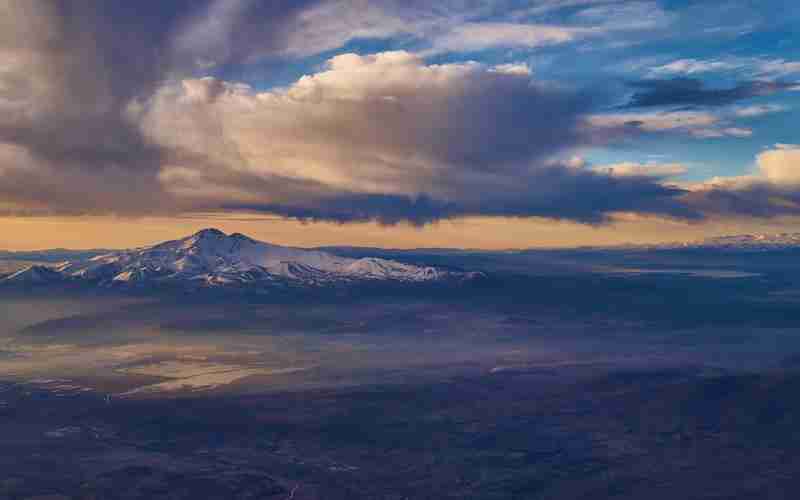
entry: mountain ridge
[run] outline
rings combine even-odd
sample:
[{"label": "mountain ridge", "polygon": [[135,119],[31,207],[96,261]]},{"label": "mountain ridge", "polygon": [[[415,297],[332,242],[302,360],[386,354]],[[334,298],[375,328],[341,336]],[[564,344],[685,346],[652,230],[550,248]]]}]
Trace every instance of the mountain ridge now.
[{"label": "mountain ridge", "polygon": [[181,284],[196,287],[251,286],[281,284],[313,286],[370,281],[418,283],[455,279],[460,280],[476,277],[477,273],[450,271],[438,267],[414,265],[377,257],[349,258],[318,250],[310,250],[282,246],[256,240],[240,233],[227,234],[217,229],[207,228],[184,238],[128,250],[113,251],[85,259],[68,261],[50,267],[38,265],[30,266],[0,280],[0,283],[84,282],[105,286],[115,286],[141,284]]}]

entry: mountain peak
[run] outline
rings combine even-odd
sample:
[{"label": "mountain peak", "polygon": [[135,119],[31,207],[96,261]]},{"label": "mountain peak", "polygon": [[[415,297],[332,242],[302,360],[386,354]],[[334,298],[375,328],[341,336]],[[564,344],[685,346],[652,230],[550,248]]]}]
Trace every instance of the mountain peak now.
[{"label": "mountain peak", "polygon": [[238,233],[233,233],[229,235],[229,237],[236,240],[239,240],[256,241],[246,235],[236,232]]},{"label": "mountain peak", "polygon": [[218,229],[214,228],[205,228],[193,234],[190,238],[204,238],[211,237],[218,238],[228,236],[224,232]]},{"label": "mountain peak", "polygon": [[91,259],[66,262],[55,269],[34,267],[4,278],[3,282],[31,282],[44,283],[62,280],[81,280],[102,285],[161,283],[181,284],[191,286],[269,286],[282,283],[293,283],[303,285],[320,285],[370,280],[417,282],[431,281],[446,278],[454,279],[469,278],[466,273],[450,272],[430,267],[424,267],[378,258],[353,259],[321,251],[286,247],[258,241],[239,233],[227,234],[215,228],[206,228],[182,239],[169,241],[148,247],[112,252]]},{"label": "mountain peak", "polygon": [[185,238],[178,240],[181,248],[188,250],[193,248],[196,252],[205,253],[210,252],[215,253],[221,250],[226,249],[232,245],[234,240],[225,233],[215,228],[208,228],[199,231]]}]

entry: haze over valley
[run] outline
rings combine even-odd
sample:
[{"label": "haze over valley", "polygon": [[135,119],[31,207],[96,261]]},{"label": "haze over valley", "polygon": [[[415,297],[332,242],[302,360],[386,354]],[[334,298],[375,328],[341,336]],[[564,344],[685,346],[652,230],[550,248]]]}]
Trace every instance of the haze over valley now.
[{"label": "haze over valley", "polygon": [[[132,495],[170,498],[178,487],[191,491],[212,480],[220,495],[289,495],[294,488],[307,498],[370,498],[400,491],[415,496],[503,498],[510,489],[534,495],[547,491],[568,491],[577,498],[620,487],[632,498],[651,490],[636,478],[658,476],[667,492],[684,491],[683,478],[708,470],[698,457],[724,452],[727,458],[714,466],[719,478],[743,465],[771,471],[746,491],[769,492],[794,465],[769,458],[793,450],[792,440],[770,441],[790,420],[800,341],[795,334],[798,274],[791,270],[800,248],[787,243],[755,249],[747,245],[650,248],[637,247],[513,252],[380,251],[373,249],[292,250],[291,257],[310,255],[324,263],[382,259],[394,269],[447,269],[449,273],[470,273],[471,279],[404,280],[369,278],[236,286],[195,285],[198,267],[183,276],[190,284],[119,283],[113,279],[3,280],[0,349],[0,417],[17,461],[3,463],[13,479],[3,485],[10,498],[57,492],[79,498],[85,492],[116,499],[104,484],[128,484]],[[15,264],[23,269],[85,269],[83,262],[106,262],[109,257],[90,252],[67,265],[48,261],[46,251],[41,260]],[[714,494],[739,495],[739,484],[706,478],[705,487]],[[690,460],[684,469],[654,471],[651,459]],[[758,440],[763,450],[744,457],[732,451],[744,440]],[[45,466],[52,470],[49,483],[37,482],[33,471]],[[192,250],[198,235],[164,245]],[[769,433],[749,419],[771,418]],[[692,422],[672,428],[675,411]],[[454,479],[461,470],[478,474],[465,482]],[[49,461],[56,456],[70,457],[68,466]],[[148,249],[111,255],[152,255]],[[369,460],[371,454],[389,453],[391,459]],[[227,242],[213,251],[231,256]],[[203,258],[229,269],[232,262]],[[432,448],[426,443],[433,435],[442,441]],[[213,232],[217,244],[231,237]],[[393,472],[392,459],[406,467]],[[425,463],[447,459],[449,466]]]}]

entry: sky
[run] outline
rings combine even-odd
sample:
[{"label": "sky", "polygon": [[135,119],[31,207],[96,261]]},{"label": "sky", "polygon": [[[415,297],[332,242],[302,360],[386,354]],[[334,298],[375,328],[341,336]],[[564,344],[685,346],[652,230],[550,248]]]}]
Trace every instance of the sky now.
[{"label": "sky", "polygon": [[800,3],[788,0],[445,0],[438,2],[410,0],[139,0],[0,0],[0,246],[7,249],[125,247],[181,236],[201,227],[214,226],[285,244],[414,247],[511,248],[676,241],[737,232],[800,231],[800,139],[796,128],[800,90]]}]

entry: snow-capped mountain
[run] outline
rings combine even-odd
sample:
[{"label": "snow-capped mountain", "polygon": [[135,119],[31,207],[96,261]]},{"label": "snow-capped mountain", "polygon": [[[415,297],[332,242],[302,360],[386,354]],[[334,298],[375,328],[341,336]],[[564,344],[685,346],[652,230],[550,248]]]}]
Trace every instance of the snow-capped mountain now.
[{"label": "snow-capped mountain", "polygon": [[7,277],[1,281],[38,283],[68,280],[88,282],[101,285],[130,285],[140,283],[190,284],[196,286],[265,285],[271,283],[293,283],[305,285],[320,285],[334,283],[373,280],[408,282],[424,282],[447,279],[469,279],[473,274],[447,271],[433,267],[422,267],[379,258],[347,258],[320,251],[291,248],[260,242],[238,233],[229,235],[215,229],[205,229],[186,238],[137,249],[112,252],[83,260],[65,262],[54,267],[33,266]]},{"label": "snow-capped mountain", "polygon": [[800,233],[778,233],[776,234],[753,234],[733,235],[709,238],[695,245],[698,246],[749,249],[768,249],[788,247],[800,247]]},{"label": "snow-capped mountain", "polygon": [[800,233],[756,233],[754,234],[744,234],[717,236],[698,240],[686,241],[677,241],[665,243],[626,244],[606,247],[581,247],[589,250],[628,251],[671,250],[691,249],[715,251],[752,252],[779,250],[800,249]]},{"label": "snow-capped mountain", "polygon": [[673,249],[700,249],[749,252],[800,248],[800,233],[786,233],[764,234],[749,234],[729,235],[707,238],[703,240],[654,245],[646,245],[634,246],[631,248],[658,249],[668,250]]}]

